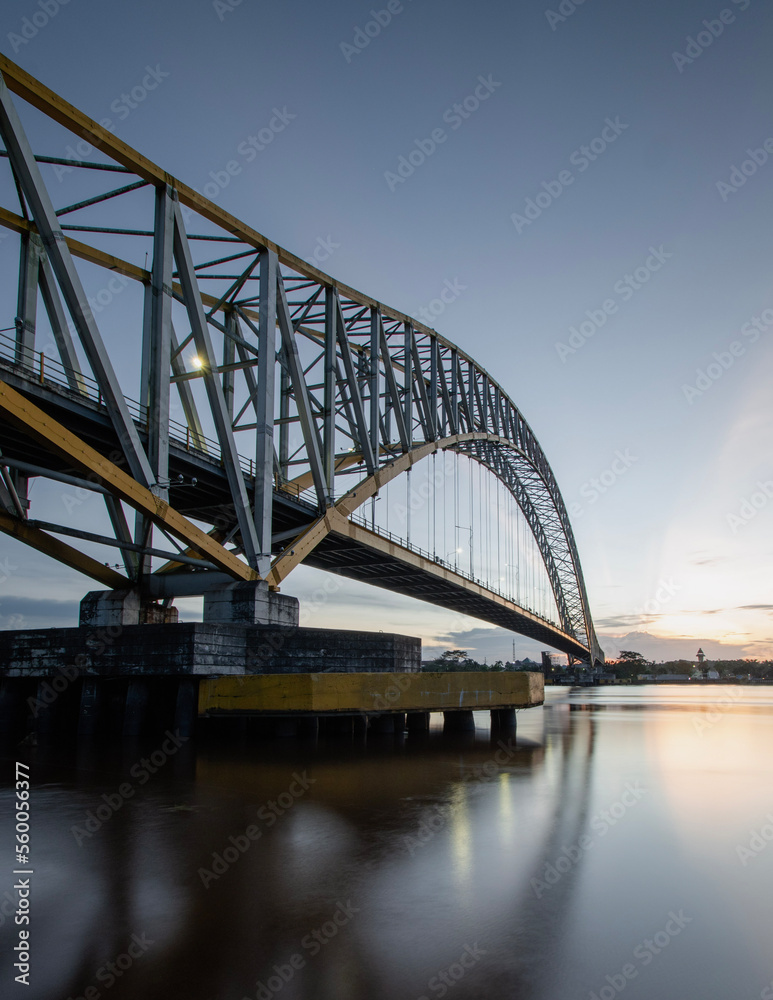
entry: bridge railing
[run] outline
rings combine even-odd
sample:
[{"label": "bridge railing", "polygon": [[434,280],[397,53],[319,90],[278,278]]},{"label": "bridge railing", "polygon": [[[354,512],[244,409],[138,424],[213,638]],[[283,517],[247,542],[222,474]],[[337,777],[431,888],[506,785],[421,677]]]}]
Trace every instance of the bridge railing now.
[{"label": "bridge railing", "polygon": [[[349,515],[349,519],[360,524],[372,532],[387,540],[391,541],[428,560],[445,568],[452,570],[454,574],[478,585],[512,603],[517,603],[512,596],[493,586],[487,581],[463,570],[434,553],[430,552],[387,529],[368,520],[367,516],[354,512]],[[559,623],[553,619],[547,618],[528,605],[517,604],[522,608],[539,619],[559,629]]]}]

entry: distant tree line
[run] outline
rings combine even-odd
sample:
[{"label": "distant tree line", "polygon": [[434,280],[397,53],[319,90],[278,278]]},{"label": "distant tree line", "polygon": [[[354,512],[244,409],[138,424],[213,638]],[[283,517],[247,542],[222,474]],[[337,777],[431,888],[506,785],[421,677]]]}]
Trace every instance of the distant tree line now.
[{"label": "distant tree line", "polygon": [[[667,674],[692,674],[698,666],[694,660],[681,659],[656,662],[648,660],[639,652],[621,649],[618,659],[606,659],[605,673],[616,675],[618,679],[636,680],[639,674],[650,674],[656,676]],[[450,648],[434,659],[423,662],[422,669],[426,671],[487,671],[522,670],[543,671],[543,665],[528,659],[513,662],[498,660],[491,664],[481,663],[470,656],[466,650]],[[707,661],[702,667],[716,669],[721,679],[758,679],[773,680],[773,660],[746,659]],[[550,673],[556,676],[567,671],[568,667],[552,667]]]},{"label": "distant tree line", "polygon": [[[524,666],[519,663],[504,662],[499,660],[492,664],[481,663],[469,656],[467,650],[454,649],[447,650],[434,660],[424,661],[422,669],[426,671],[487,671],[496,672],[515,669],[528,669]],[[529,664],[529,669],[537,669],[537,663]]]},{"label": "distant tree line", "polygon": [[[694,660],[680,659],[657,662],[649,661],[639,652],[628,650],[621,650],[618,659],[607,659],[606,670],[622,679],[635,679],[640,674],[644,673],[659,676],[665,674],[692,674],[697,665]],[[704,663],[703,668],[715,669],[721,678],[764,679],[773,680],[773,660],[759,660],[752,658],[745,659],[713,660]]]}]

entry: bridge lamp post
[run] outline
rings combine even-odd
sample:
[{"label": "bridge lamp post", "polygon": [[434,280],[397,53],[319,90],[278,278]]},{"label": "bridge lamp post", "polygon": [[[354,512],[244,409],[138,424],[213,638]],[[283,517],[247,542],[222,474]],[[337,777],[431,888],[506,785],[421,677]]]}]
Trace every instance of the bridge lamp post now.
[{"label": "bridge lamp post", "polygon": [[456,548],[452,550],[449,550],[446,554],[446,560],[451,554],[455,554],[455,568],[458,569],[458,555],[464,551],[460,548]]},{"label": "bridge lamp post", "polygon": [[[462,530],[469,531],[470,535],[469,554],[470,552],[470,576],[473,577],[473,527],[463,526],[457,524],[455,526],[457,530]],[[457,548],[457,552],[461,552],[461,548]],[[458,535],[457,537],[457,545],[458,543]]]}]

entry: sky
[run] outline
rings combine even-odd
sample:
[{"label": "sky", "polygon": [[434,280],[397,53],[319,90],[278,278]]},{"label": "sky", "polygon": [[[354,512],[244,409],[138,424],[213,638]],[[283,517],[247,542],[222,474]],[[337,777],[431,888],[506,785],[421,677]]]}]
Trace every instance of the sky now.
[{"label": "sky", "polygon": [[[633,647],[656,659],[694,654],[700,644],[710,657],[772,657],[773,412],[770,389],[773,372],[773,233],[768,212],[773,185],[773,72],[768,54],[773,14],[765,0],[648,0],[563,0],[561,4],[393,0],[384,6],[348,0],[330,6],[295,0],[270,5],[256,0],[132,1],[70,0],[45,21],[38,2],[7,3],[0,50],[97,121],[108,116],[117,135],[268,237],[304,258],[329,253],[321,267],[338,279],[417,318],[450,282],[459,292],[431,324],[495,375],[528,420],[548,457],[569,508],[596,625],[606,653]],[[426,654],[454,645],[493,659],[537,654],[535,643],[422,604],[346,582],[322,602],[323,574],[302,567],[284,585],[307,605],[306,623],[420,634]],[[8,540],[0,540],[0,627],[73,624],[88,581]],[[274,121],[275,139],[250,159],[243,143]],[[151,73],[157,85],[131,108],[122,97]],[[229,178],[223,168],[234,159],[242,169]]]}]

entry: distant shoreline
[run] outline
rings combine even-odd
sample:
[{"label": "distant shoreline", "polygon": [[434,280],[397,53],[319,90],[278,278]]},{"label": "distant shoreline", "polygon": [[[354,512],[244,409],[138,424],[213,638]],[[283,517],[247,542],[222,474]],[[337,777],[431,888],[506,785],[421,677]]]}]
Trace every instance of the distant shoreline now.
[{"label": "distant shoreline", "polygon": [[638,680],[620,679],[616,681],[603,681],[596,685],[581,685],[574,682],[564,683],[546,680],[544,685],[552,687],[595,686],[599,687],[606,686],[616,687],[621,686],[750,686],[773,686],[773,679],[730,680],[716,679],[659,680]]}]

